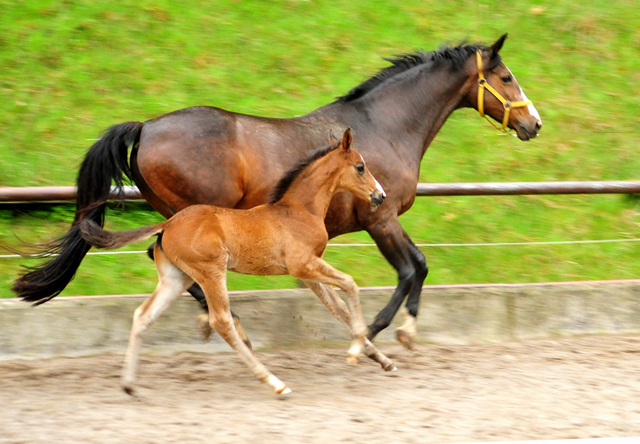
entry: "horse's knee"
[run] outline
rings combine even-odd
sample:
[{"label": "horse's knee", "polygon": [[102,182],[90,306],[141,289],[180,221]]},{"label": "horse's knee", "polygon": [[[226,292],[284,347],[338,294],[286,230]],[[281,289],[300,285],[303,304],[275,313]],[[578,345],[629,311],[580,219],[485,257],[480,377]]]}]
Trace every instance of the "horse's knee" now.
[{"label": "horse's knee", "polygon": [[428,274],[429,270],[426,258],[422,252],[418,250],[418,254],[417,254],[414,262],[416,277],[424,281]]}]

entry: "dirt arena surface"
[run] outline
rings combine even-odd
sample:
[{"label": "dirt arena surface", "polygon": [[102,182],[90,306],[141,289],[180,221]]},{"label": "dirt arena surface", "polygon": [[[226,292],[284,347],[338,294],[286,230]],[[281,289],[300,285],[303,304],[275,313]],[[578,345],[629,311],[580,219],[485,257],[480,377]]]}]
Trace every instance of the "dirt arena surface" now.
[{"label": "dirt arena surface", "polygon": [[490,345],[456,346],[419,345],[414,353],[395,345],[379,346],[398,364],[398,373],[386,373],[370,360],[351,367],[345,362],[347,348],[258,352],[260,360],[294,390],[290,396],[278,397],[266,386],[257,382],[234,354],[207,354],[144,355],[140,366],[138,398],[131,398],[118,388],[122,356],[108,355],[80,358],[0,361],[0,443],[284,443],[326,443],[339,442],[396,443],[459,442],[640,436],[640,337],[590,337]]}]

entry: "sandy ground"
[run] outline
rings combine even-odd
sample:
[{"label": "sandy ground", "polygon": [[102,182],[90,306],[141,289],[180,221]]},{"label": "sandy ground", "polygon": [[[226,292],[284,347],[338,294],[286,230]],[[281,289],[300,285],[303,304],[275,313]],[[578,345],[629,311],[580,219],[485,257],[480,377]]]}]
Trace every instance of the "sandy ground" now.
[{"label": "sandy ground", "polygon": [[294,350],[258,353],[260,360],[295,391],[290,395],[280,398],[254,379],[234,354],[211,354],[145,355],[140,366],[138,399],[130,397],[118,388],[122,356],[106,355],[83,358],[61,358],[46,360],[21,360],[0,362],[0,443],[241,443],[327,443],[340,442],[397,443],[456,442],[640,436],[640,337],[589,337],[493,345],[447,346],[420,345],[414,353],[392,344],[379,347],[397,362],[399,371],[390,375],[368,360],[351,367],[345,363],[346,349]]}]

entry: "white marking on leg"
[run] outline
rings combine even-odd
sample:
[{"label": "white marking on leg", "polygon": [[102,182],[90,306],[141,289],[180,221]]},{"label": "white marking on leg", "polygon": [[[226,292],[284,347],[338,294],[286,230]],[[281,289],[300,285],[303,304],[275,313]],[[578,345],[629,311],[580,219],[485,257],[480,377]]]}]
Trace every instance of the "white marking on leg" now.
[{"label": "white marking on leg", "polygon": [[415,338],[417,334],[416,318],[410,314],[404,305],[401,309],[401,314],[403,319],[403,323],[398,329],[408,334],[411,339]]},{"label": "white marking on leg", "polygon": [[290,389],[281,381],[278,378],[271,374],[268,378],[267,383],[272,386],[277,394],[281,394],[283,395],[291,393],[291,389]]}]

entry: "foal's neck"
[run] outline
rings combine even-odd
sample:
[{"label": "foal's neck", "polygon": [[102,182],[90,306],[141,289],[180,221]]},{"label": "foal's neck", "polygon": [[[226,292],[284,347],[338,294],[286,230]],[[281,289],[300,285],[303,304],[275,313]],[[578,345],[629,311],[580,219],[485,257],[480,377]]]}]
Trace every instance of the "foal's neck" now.
[{"label": "foal's neck", "polygon": [[339,186],[339,167],[330,162],[331,157],[340,154],[336,152],[332,152],[311,164],[297,177],[283,196],[275,205],[303,208],[308,213],[324,220],[330,204],[331,200],[338,190]]}]

